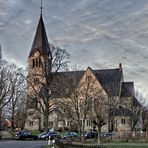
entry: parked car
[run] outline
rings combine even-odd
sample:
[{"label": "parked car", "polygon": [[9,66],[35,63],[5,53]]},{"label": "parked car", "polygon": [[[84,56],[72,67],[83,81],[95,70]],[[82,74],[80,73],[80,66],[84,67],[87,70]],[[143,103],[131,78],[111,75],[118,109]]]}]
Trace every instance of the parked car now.
[{"label": "parked car", "polygon": [[76,137],[78,137],[78,134],[75,132],[67,132],[66,134],[65,132],[64,139],[66,139]]},{"label": "parked car", "polygon": [[55,139],[61,139],[62,137],[59,132],[55,131],[47,131],[49,132],[44,132],[38,136],[40,140],[48,140],[49,138],[50,135],[50,138]]},{"label": "parked car", "polygon": [[90,131],[85,133],[84,134],[85,139],[91,139],[99,137],[98,136],[98,132],[94,131]]},{"label": "parked car", "polygon": [[45,135],[49,132],[47,131],[40,133],[38,136],[39,139],[42,139],[43,135]]},{"label": "parked car", "polygon": [[101,138],[104,138],[112,136],[112,132],[101,132],[100,135]]},{"label": "parked car", "polygon": [[30,139],[37,140],[38,138],[38,136],[37,135],[33,135],[31,132],[27,131],[19,131],[21,132],[17,132],[15,136],[17,138],[15,139],[22,140]]}]

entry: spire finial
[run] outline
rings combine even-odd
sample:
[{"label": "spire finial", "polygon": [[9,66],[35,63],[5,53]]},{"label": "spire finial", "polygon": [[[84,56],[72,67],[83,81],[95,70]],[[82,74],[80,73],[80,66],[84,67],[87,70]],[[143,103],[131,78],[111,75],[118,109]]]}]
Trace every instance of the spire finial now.
[{"label": "spire finial", "polygon": [[41,0],[41,5],[40,10],[41,8],[41,13],[42,15],[43,5],[42,7],[43,0]]}]

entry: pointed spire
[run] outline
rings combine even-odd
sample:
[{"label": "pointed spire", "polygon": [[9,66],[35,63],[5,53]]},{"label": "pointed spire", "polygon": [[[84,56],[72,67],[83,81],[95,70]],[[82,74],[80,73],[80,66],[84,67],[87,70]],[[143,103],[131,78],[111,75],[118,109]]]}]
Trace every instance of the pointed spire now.
[{"label": "pointed spire", "polygon": [[40,6],[41,12],[41,14],[42,16],[43,6],[42,7],[43,0],[41,0],[41,8]]},{"label": "pointed spire", "polygon": [[42,13],[41,13],[39,21],[36,32],[34,40],[32,46],[29,56],[30,57],[34,52],[39,51],[41,55],[48,56],[48,55],[50,51],[50,49],[47,36],[44,23],[42,16]]}]

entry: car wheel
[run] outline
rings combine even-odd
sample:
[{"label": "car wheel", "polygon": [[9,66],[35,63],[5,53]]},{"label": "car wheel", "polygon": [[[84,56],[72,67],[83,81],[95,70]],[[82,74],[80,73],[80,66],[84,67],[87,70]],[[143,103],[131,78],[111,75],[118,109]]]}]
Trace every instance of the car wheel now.
[{"label": "car wheel", "polygon": [[23,140],[23,138],[21,137],[17,138],[20,140]]},{"label": "car wheel", "polygon": [[24,138],[20,137],[20,140],[26,140]]},{"label": "car wheel", "polygon": [[37,136],[36,138],[35,136],[34,140],[38,140]]}]

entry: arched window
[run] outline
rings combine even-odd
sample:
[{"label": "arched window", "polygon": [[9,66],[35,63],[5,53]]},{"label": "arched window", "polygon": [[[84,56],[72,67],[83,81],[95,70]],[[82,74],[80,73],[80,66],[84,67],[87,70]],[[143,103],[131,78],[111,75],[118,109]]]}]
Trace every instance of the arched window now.
[{"label": "arched window", "polygon": [[32,66],[34,69],[35,65],[35,60],[33,58],[32,62]]},{"label": "arched window", "polygon": [[42,63],[41,62],[41,58],[39,56],[39,67],[41,67]]},{"label": "arched window", "polygon": [[36,66],[37,68],[39,64],[38,63],[38,59],[36,57]]}]

